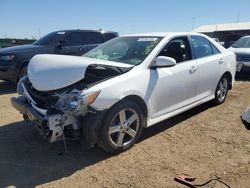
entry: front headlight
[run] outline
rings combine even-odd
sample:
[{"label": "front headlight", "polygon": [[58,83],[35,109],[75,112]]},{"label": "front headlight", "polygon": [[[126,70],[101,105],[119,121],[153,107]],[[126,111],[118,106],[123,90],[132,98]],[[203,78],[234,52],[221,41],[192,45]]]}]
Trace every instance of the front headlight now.
[{"label": "front headlight", "polygon": [[14,59],[15,57],[15,55],[2,55],[1,57],[0,55],[0,60],[5,61],[10,61]]},{"label": "front headlight", "polygon": [[87,107],[94,102],[100,93],[100,91],[94,91],[96,92],[91,92],[79,95],[80,96],[72,96],[67,106],[67,109],[72,112],[75,114],[73,115],[80,115],[87,111]]}]

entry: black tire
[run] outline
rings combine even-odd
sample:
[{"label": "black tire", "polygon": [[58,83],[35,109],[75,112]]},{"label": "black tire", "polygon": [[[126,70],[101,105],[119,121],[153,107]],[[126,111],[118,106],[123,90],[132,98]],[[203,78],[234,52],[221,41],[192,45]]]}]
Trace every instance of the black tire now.
[{"label": "black tire", "polygon": [[250,129],[250,123],[245,121],[245,120],[242,119],[242,116],[241,119],[241,120],[243,124],[244,124],[247,129]]},{"label": "black tire", "polygon": [[224,103],[225,100],[227,96],[229,88],[229,79],[225,74],[220,80],[216,88],[215,95],[215,97],[213,101],[214,104],[219,105],[223,103]]},{"label": "black tire", "polygon": [[27,75],[27,65],[24,65],[21,69],[19,73],[17,82],[23,77]]},{"label": "black tire", "polygon": [[[139,105],[133,101],[125,100],[120,102],[115,105],[108,111],[107,116],[105,120],[103,125],[99,128],[99,135],[98,144],[100,147],[108,152],[115,153],[119,153],[124,151],[132,147],[136,143],[140,136],[144,125],[144,119],[142,111]],[[125,116],[125,120],[123,124],[120,123]]]}]

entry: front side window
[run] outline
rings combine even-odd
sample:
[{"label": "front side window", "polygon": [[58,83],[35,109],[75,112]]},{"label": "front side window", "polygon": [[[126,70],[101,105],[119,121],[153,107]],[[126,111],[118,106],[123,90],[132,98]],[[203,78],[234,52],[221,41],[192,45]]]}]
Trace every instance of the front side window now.
[{"label": "front side window", "polygon": [[41,38],[33,43],[35,45],[55,45],[55,43],[63,37],[66,33],[67,32],[54,32],[50,33]]},{"label": "front side window", "polygon": [[160,41],[163,37],[137,37],[139,36],[134,37],[130,36],[132,37],[119,37],[109,41],[105,43],[85,54],[83,56],[91,58],[99,59],[118,62],[123,63],[134,65],[137,65],[141,63],[150,53]]},{"label": "front side window", "polygon": [[172,58],[176,60],[177,63],[189,60],[193,59],[192,58],[191,51],[188,39],[186,38],[188,37],[177,37],[179,38],[175,38],[169,41],[167,44],[161,51],[158,55],[159,56],[167,56]]},{"label": "front side window", "polygon": [[208,40],[203,37],[199,36],[193,36],[192,35],[191,40],[196,56],[196,58],[200,58],[209,56],[214,54],[210,43]]}]

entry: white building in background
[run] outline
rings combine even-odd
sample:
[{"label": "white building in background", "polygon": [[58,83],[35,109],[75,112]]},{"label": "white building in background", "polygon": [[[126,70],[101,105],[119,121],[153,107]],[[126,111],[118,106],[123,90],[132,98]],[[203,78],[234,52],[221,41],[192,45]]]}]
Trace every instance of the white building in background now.
[{"label": "white building in background", "polygon": [[217,38],[221,41],[225,42],[225,46],[228,47],[237,40],[241,37],[246,35],[250,35],[250,22],[242,22],[238,23],[233,23],[221,24],[207,25],[203,25],[193,30],[193,32],[196,32],[205,34],[213,38]]}]

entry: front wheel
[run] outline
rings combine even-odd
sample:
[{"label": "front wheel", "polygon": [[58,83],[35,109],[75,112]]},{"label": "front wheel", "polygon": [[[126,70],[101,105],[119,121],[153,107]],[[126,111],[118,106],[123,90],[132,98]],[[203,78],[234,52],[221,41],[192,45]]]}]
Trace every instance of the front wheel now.
[{"label": "front wheel", "polygon": [[223,103],[225,100],[226,99],[229,88],[229,80],[227,76],[223,76],[220,80],[217,86],[215,93],[215,97],[213,101],[214,103],[218,105]]},{"label": "front wheel", "polygon": [[121,101],[121,102],[112,107],[109,111],[105,122],[99,131],[99,138],[98,143],[100,147],[109,152],[118,153],[128,149],[133,146],[140,136],[142,131],[144,118],[143,117],[143,113],[138,104],[132,101]]},{"label": "front wheel", "polygon": [[19,75],[18,74],[18,78],[17,82],[23,77],[27,75],[27,65],[24,65],[21,69]]}]

